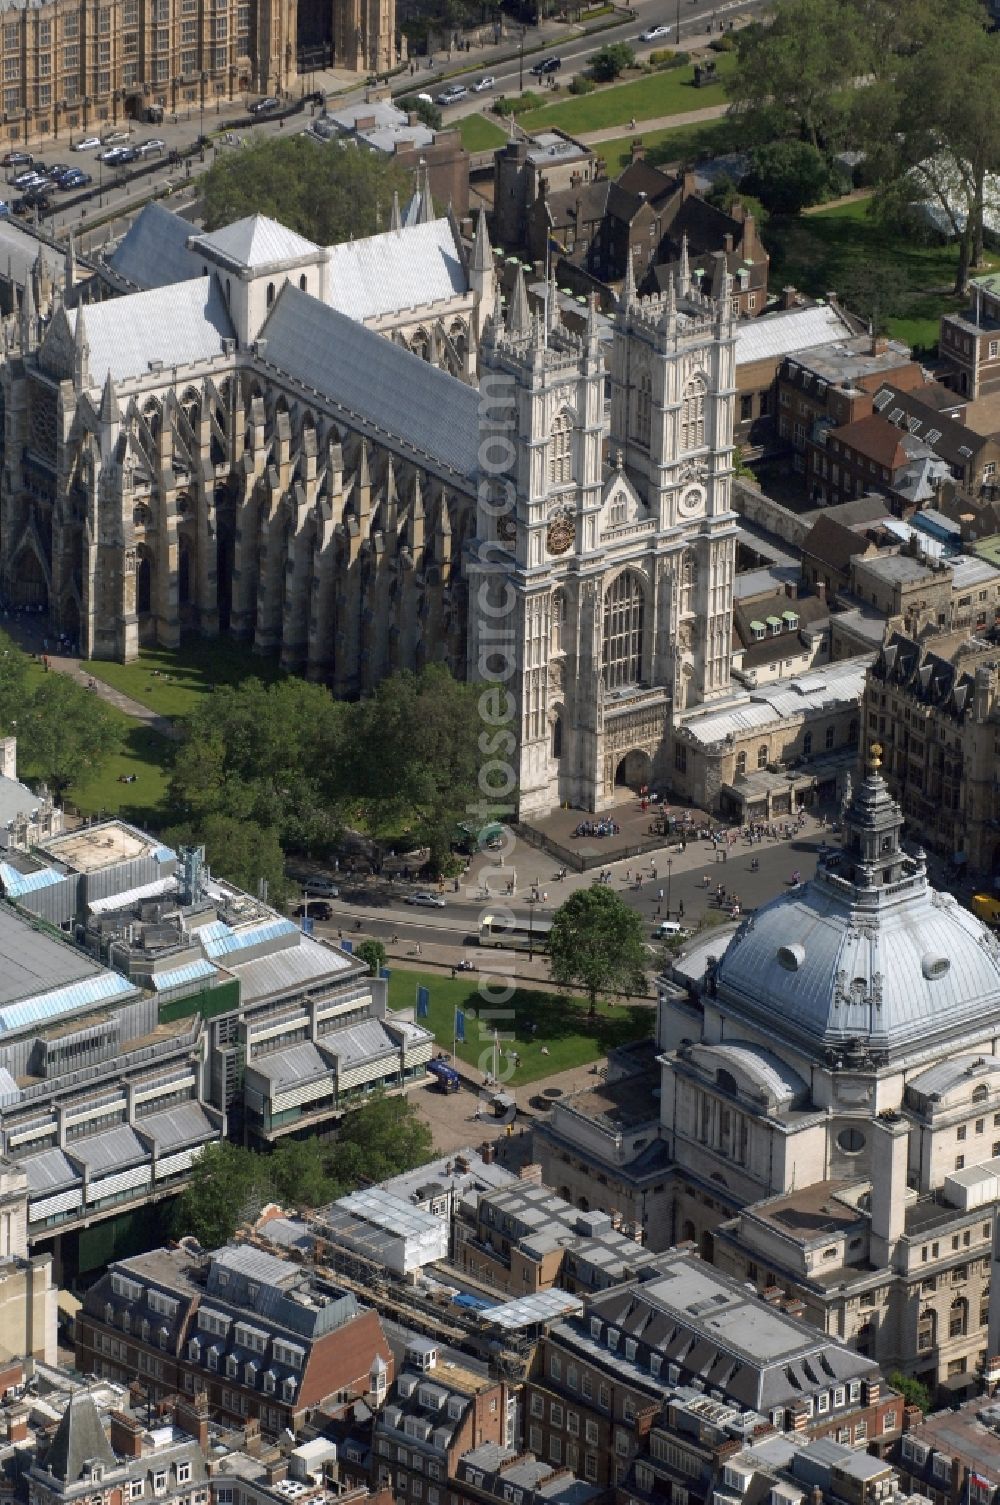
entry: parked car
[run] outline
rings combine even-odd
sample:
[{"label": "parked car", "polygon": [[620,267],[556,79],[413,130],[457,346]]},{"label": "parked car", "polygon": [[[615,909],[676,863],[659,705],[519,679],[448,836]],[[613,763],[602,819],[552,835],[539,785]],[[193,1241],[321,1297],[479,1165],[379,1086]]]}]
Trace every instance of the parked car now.
[{"label": "parked car", "polygon": [[495,76],[491,74],[484,75],[473,84],[473,88],[475,92],[485,92],[493,89],[496,84]]},{"label": "parked car", "polygon": [[653,42],[670,35],[672,28],[669,24],[664,24],[650,27],[640,35],[643,42]]},{"label": "parked car", "polygon": [[126,148],[120,145],[106,147],[98,153],[98,160],[108,164],[114,165],[120,160]]},{"label": "parked car", "polygon": [[94,182],[90,174],[80,170],[76,170],[63,177],[57,185],[61,191],[69,191],[89,186]]},{"label": "parked car", "polygon": [[140,154],[138,148],[131,146],[126,146],[120,149],[120,155],[115,159],[116,165],[121,166],[136,161]]},{"label": "parked car", "polygon": [[78,152],[96,149],[102,147],[102,142],[100,138],[95,136],[90,136],[81,139],[73,145],[72,149]]},{"label": "parked car", "polygon": [[556,56],[551,56],[541,60],[532,66],[531,70],[531,74],[537,77],[541,77],[555,73],[561,69],[561,59]]},{"label": "parked car", "polygon": [[455,103],[468,96],[468,89],[464,86],[455,84],[447,87],[438,94],[436,102],[440,105],[447,106]]},{"label": "parked car", "polygon": [[690,933],[680,922],[669,920],[663,920],[658,923],[653,932],[653,938],[661,940],[674,938],[679,939],[686,938]]},{"label": "parked car", "polygon": [[126,142],[130,139],[132,132],[130,128],[126,129],[120,129],[114,128],[103,133],[100,139],[102,144],[107,145]]},{"label": "parked car", "polygon": [[39,190],[32,190],[13,202],[12,211],[15,215],[26,217],[36,212],[40,215],[50,213],[52,209],[52,204],[48,195]]},{"label": "parked car", "polygon": [[252,103],[249,107],[249,113],[253,115],[263,115],[277,110],[280,106],[280,101],[275,97],[269,96]]},{"label": "parked car", "polygon": [[0,218],[9,217],[11,211],[9,202],[7,201],[0,200]]},{"label": "parked car", "polygon": [[166,148],[166,142],[159,138],[151,138],[138,145],[137,150],[142,157],[156,153],[162,153]]},{"label": "parked car", "polygon": [[20,173],[16,174],[12,181],[14,186],[20,189],[24,189],[33,185],[46,181],[42,174],[32,167],[24,170]]},{"label": "parked car", "polygon": [[323,899],[310,899],[298,905],[295,912],[297,916],[307,916],[314,919],[328,921],[333,918],[333,910],[329,902]]},{"label": "parked car", "polygon": [[56,183],[60,183],[63,177],[76,170],[72,165],[59,163],[46,168],[46,171],[50,179]]},{"label": "parked car", "polygon": [[339,897],[340,890],[336,883],[328,877],[320,875],[308,878],[303,884],[303,890],[306,895],[333,898]]},{"label": "parked car", "polygon": [[439,896],[426,891],[420,891],[415,893],[407,895],[405,902],[410,905],[426,907],[445,907],[445,900]]},{"label": "parked car", "polygon": [[25,167],[33,165],[33,158],[31,154],[20,150],[13,150],[6,153],[1,160],[4,167]]}]

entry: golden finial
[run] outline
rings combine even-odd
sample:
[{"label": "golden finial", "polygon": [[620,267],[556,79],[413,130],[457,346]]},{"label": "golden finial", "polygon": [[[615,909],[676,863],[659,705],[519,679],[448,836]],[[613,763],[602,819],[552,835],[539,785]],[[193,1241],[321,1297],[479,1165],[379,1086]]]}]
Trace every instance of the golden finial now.
[{"label": "golden finial", "polygon": [[872,771],[876,771],[882,767],[882,756],[883,748],[881,744],[876,742],[872,746],[870,750],[870,755],[869,766]]}]

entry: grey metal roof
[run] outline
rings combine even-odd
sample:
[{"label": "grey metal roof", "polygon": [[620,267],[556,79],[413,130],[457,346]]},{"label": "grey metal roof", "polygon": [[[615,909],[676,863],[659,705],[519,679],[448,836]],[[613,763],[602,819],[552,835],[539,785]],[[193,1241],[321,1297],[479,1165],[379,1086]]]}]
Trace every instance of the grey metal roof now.
[{"label": "grey metal roof", "polygon": [[33,236],[7,218],[0,221],[0,276],[8,276],[14,283],[22,284],[33,269],[40,253],[43,261],[51,274],[61,273],[64,265],[64,253]]},{"label": "grey metal roof", "polygon": [[453,298],[468,291],[468,281],[448,219],[438,219],[426,224],[418,224],[330,247],[330,278],[328,303],[337,310],[357,320]]},{"label": "grey metal roof", "polygon": [[261,333],[267,339],[265,362],[312,387],[369,425],[378,425],[381,441],[471,479],[477,471],[479,442],[479,397],[476,390],[340,313],[286,282]]},{"label": "grey metal roof", "polygon": [[[96,386],[102,385],[109,370],[115,382],[146,375],[152,362],[160,361],[165,368],[209,360],[220,355],[222,339],[236,337],[216,277],[200,278],[85,306],[84,314],[91,377]],[[81,311],[73,310],[66,312],[74,331]]]},{"label": "grey metal roof", "polygon": [[356,1064],[388,1055],[398,1056],[399,1047],[389,1036],[380,1021],[372,1019],[364,1021],[323,1037],[323,1048],[337,1056],[339,1069],[343,1071]]},{"label": "grey metal roof", "polygon": [[33,1195],[72,1185],[80,1181],[82,1177],[59,1148],[53,1147],[24,1157],[18,1162],[27,1173],[29,1194]]},{"label": "grey metal roof", "polygon": [[967,1054],[942,1060],[908,1079],[907,1087],[925,1096],[944,1095],[960,1083],[966,1083],[970,1090],[974,1081],[985,1081],[987,1074],[1000,1067],[1000,1060],[990,1057],[985,1059],[980,1055]]},{"label": "grey metal roof", "polygon": [[111,1470],[117,1467],[117,1460],[112,1450],[93,1396],[88,1391],[78,1391],[72,1394],[44,1460],[44,1469],[66,1484],[74,1484],[81,1479],[86,1465],[91,1461],[98,1461]]},{"label": "grey metal roof", "polygon": [[31,789],[16,779],[0,777],[0,826],[4,826],[16,820],[18,816],[28,816],[39,809],[42,801]]},{"label": "grey metal roof", "polygon": [[123,1169],[127,1166],[148,1159],[148,1153],[131,1128],[123,1124],[88,1137],[71,1141],[68,1147],[71,1155],[84,1163],[91,1175]]},{"label": "grey metal roof", "polygon": [[311,985],[348,969],[352,964],[348,956],[301,935],[298,943],[243,963],[226,958],[224,966],[240,979],[242,1002],[247,1004],[287,989]]},{"label": "grey metal roof", "polygon": [[255,1072],[269,1081],[272,1093],[284,1090],[323,1076],[332,1076],[332,1066],[312,1043],[307,1041],[263,1055],[255,1055],[247,1062],[247,1069]]},{"label": "grey metal roof", "polygon": [[212,963],[202,958],[178,967],[152,974],[150,981],[153,988],[158,992],[166,991],[190,982],[216,977],[216,968]]},{"label": "grey metal roof", "polygon": [[218,1137],[219,1132],[213,1125],[197,1102],[191,1101],[139,1118],[136,1125],[140,1132],[150,1134],[156,1142],[157,1151],[161,1154],[179,1146],[200,1142],[206,1139]]},{"label": "grey metal roof", "polygon": [[218,921],[200,928],[197,933],[209,957],[215,959],[225,956],[238,958],[239,952],[280,937],[288,937],[297,932],[298,927],[291,921],[275,915],[255,924],[237,927],[226,926],[224,922]]},{"label": "grey metal roof", "polygon": [[308,257],[319,258],[322,254],[318,246],[267,216],[254,214],[208,234],[199,236],[195,244],[195,250],[202,249],[219,259],[244,268],[259,269],[286,261],[297,261]]},{"label": "grey metal roof", "polygon": [[842,339],[853,332],[845,319],[832,305],[822,304],[763,315],[738,322],[736,333],[736,365],[740,366],[767,359],[771,359]]},{"label": "grey metal roof", "polygon": [[139,290],[167,286],[202,276],[203,260],[187,248],[187,242],[193,232],[191,222],[156,202],[146,204],[106,263],[116,275]]},{"label": "grey metal roof", "polygon": [[6,905],[0,905],[0,1005],[13,1005],[53,997],[54,993],[76,984],[104,983],[105,978],[112,990],[125,980],[99,966],[95,961],[67,942],[61,941],[34,927]]},{"label": "grey metal roof", "polygon": [[489,1325],[511,1330],[517,1330],[552,1320],[557,1317],[581,1313],[585,1307],[580,1299],[563,1290],[554,1287],[534,1294],[508,1302],[493,1308],[483,1314],[483,1320]]},{"label": "grey metal roof", "polygon": [[730,735],[738,737],[755,729],[826,707],[832,710],[849,702],[859,702],[864,689],[869,657],[854,657],[788,680],[781,680],[744,695],[737,696],[702,713],[683,718],[683,729],[702,745],[714,745]]}]

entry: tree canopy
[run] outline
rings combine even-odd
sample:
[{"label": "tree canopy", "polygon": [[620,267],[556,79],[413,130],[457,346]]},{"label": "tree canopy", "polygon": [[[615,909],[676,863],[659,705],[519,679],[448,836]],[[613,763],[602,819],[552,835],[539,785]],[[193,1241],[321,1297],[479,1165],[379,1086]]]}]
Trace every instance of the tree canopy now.
[{"label": "tree canopy", "polygon": [[606,885],[596,885],[573,894],[555,913],[549,940],[550,969],[554,981],[563,988],[580,988],[588,996],[591,1014],[596,1013],[597,999],[615,994],[639,994],[645,991],[645,972],[648,962],[641,917]]},{"label": "tree canopy", "polygon": [[412,1169],[429,1159],[433,1149],[431,1131],[405,1098],[378,1095],[343,1117],[335,1141],[286,1139],[267,1155],[224,1142],[208,1146],[193,1166],[190,1182],[175,1204],[173,1223],[177,1235],[193,1234],[205,1248],[215,1248],[231,1239],[241,1225],[256,1218],[264,1205],[273,1200],[288,1209],[301,1212],[321,1206],[349,1192],[363,1182],[376,1182]]},{"label": "tree canopy", "polygon": [[329,245],[388,229],[394,190],[405,196],[411,183],[406,173],[381,153],[336,143],[318,142],[303,134],[268,139],[220,156],[201,180],[205,226],[208,231],[253,213],[264,213],[320,245]]},{"label": "tree canopy", "polygon": [[195,845],[204,847],[206,860],[213,873],[250,893],[257,893],[262,881],[266,883],[269,903],[280,906],[287,895],[288,885],[284,870],[284,854],[274,827],[220,813],[210,813],[200,820],[169,828],[163,838],[169,846]]},{"label": "tree canopy", "polygon": [[944,9],[929,0],[899,0],[892,6],[873,5],[870,0],[775,0],[771,24],[748,26],[737,38],[737,66],[727,81],[732,110],[745,141],[760,148],[750,186],[773,212],[793,213],[825,192],[819,165],[802,148],[827,156],[843,147],[862,152],[879,212],[898,217],[901,208],[929,200],[959,245],[956,291],[964,291],[970,267],[981,259],[984,215],[991,176],[1000,172],[1000,114],[993,106],[1000,90],[1000,35],[987,29],[988,14],[979,0],[955,0]]},{"label": "tree canopy", "polygon": [[17,736],[19,765],[60,793],[76,780],[94,773],[122,745],[125,723],[97,695],[64,674],[54,672],[38,677],[28,675],[29,658],[8,638],[0,634],[0,729],[4,735]]},{"label": "tree canopy", "polygon": [[620,76],[624,71],[634,66],[636,59],[634,49],[625,42],[610,42],[598,49],[591,58],[590,69],[593,78],[599,82],[609,82]]},{"label": "tree canopy", "polygon": [[367,938],[355,947],[355,955],[368,966],[373,976],[378,977],[386,964],[387,957],[386,948],[382,942],[374,938]]}]

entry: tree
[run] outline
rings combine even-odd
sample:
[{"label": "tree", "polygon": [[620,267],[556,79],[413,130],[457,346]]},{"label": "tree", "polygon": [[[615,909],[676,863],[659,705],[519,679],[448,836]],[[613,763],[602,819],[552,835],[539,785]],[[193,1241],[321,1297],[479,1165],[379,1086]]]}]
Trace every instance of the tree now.
[{"label": "tree", "polygon": [[769,212],[793,216],[810,205],[820,202],[829,194],[831,187],[831,170],[826,158],[819,149],[805,141],[779,140],[756,148],[752,154],[752,168],[743,180],[747,193],[757,196]]},{"label": "tree", "polygon": [[96,695],[59,672],[44,675],[26,694],[16,726],[21,760],[58,792],[62,792],[73,782],[95,772],[122,745],[125,723]]},{"label": "tree", "polygon": [[759,235],[765,230],[769,219],[769,214],[760,199],[745,191],[724,173],[714,183],[705,197],[707,202],[729,214],[733,209],[734,205],[741,206],[754,220]]},{"label": "tree", "polygon": [[748,143],[804,138],[814,147],[833,144],[842,136],[850,108],[850,90],[857,78],[865,73],[869,60],[865,46],[866,28],[846,22],[846,0],[776,0],[768,24],[756,23],[742,30],[737,39],[737,65],[725,83],[729,97]]},{"label": "tree", "polygon": [[349,1189],[363,1180],[377,1182],[414,1168],[429,1159],[433,1150],[433,1138],[429,1127],[405,1098],[379,1094],[357,1109],[347,1114],[341,1124],[336,1141],[332,1146],[329,1164],[333,1179]]},{"label": "tree", "polygon": [[593,55],[590,65],[590,71],[594,79],[599,82],[610,82],[635,65],[635,53],[632,47],[622,42],[606,43]]},{"label": "tree", "polygon": [[476,690],[455,680],[443,665],[432,665],[417,675],[406,672],[394,674],[380,684],[372,696],[352,706],[343,766],[342,799],[351,805],[361,825],[373,838],[404,833],[430,848],[432,866],[439,868],[449,853],[452,833],[476,793],[480,756]]},{"label": "tree", "polygon": [[171,846],[204,845],[206,860],[213,873],[250,893],[257,893],[262,880],[266,882],[269,903],[280,906],[287,895],[288,886],[284,870],[284,856],[275,826],[259,826],[254,820],[241,820],[225,814],[211,813],[198,822],[171,828],[164,832],[164,840]]},{"label": "tree", "polygon": [[355,948],[355,953],[369,968],[373,976],[378,977],[386,964],[387,956],[385,947],[378,939],[367,938]]},{"label": "tree", "polygon": [[28,697],[27,680],[28,658],[5,633],[0,633],[0,729],[4,735],[12,735],[16,729],[16,725],[23,716]]},{"label": "tree", "polygon": [[240,1225],[257,1214],[260,1205],[269,1200],[269,1189],[264,1159],[225,1140],[207,1146],[194,1163],[190,1181],[175,1205],[174,1226],[179,1237],[191,1233],[205,1249],[214,1249],[230,1240]]},{"label": "tree", "polygon": [[433,130],[440,130],[443,122],[443,117],[441,109],[429,99],[422,99],[417,95],[409,95],[399,101],[399,107],[408,112],[416,115],[421,122]]},{"label": "tree", "polygon": [[201,179],[205,228],[211,230],[252,213],[266,214],[320,245],[328,245],[387,229],[394,190],[405,195],[410,181],[390,157],[354,146],[319,142],[300,134],[273,138],[221,156]]},{"label": "tree", "polygon": [[328,1173],[328,1147],[317,1139],[299,1140],[288,1138],[281,1141],[266,1159],[266,1167],[274,1200],[284,1207],[299,1210],[310,1210],[325,1205],[337,1195],[337,1189]]},{"label": "tree", "polygon": [[596,1013],[598,998],[615,993],[638,994],[645,990],[645,971],[648,963],[641,918],[618,895],[604,885],[596,885],[588,889],[576,891],[555,913],[549,942],[551,976],[563,988],[580,988],[588,995],[591,1017]]},{"label": "tree", "polygon": [[901,1395],[908,1406],[917,1406],[926,1413],[930,1409],[931,1397],[928,1387],[920,1381],[904,1375],[901,1371],[895,1370],[889,1376],[889,1385]]}]

